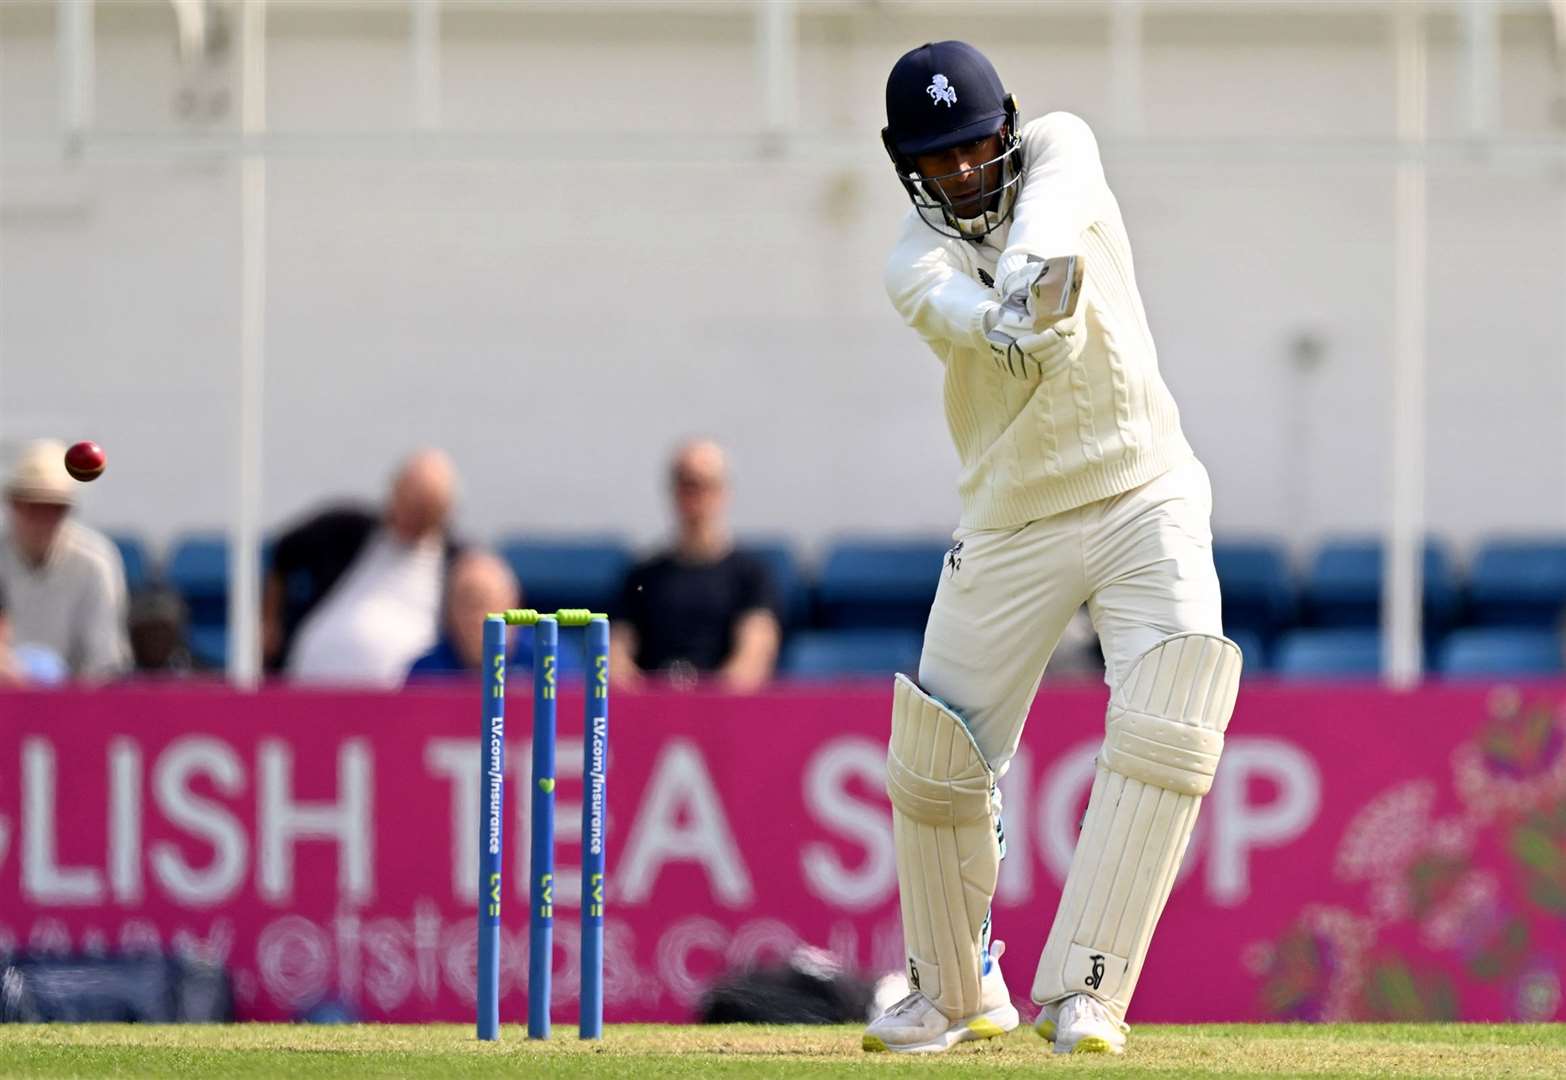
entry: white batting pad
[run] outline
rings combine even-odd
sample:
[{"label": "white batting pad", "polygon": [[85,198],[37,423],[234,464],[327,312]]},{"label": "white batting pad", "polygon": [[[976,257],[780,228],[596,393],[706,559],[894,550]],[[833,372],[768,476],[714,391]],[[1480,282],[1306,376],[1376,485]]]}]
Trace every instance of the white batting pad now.
[{"label": "white batting pad", "polygon": [[980,984],[986,920],[996,886],[1001,854],[992,811],[994,776],[962,720],[903,675],[896,676],[886,784],[894,811],[893,823],[909,981],[951,1019],[962,1019],[980,1013]]},{"label": "white batting pad", "polygon": [[1126,679],[1111,695],[1105,738],[1087,810],[1061,900],[1031,991],[1034,1002],[1044,1004],[1077,993],[1089,993],[1103,1002],[1122,1023],[1155,927],[1163,910],[1196,820],[1202,798],[1210,789],[1238,688],[1242,660],[1239,648],[1227,639],[1197,633],[1169,637],[1138,658]]}]

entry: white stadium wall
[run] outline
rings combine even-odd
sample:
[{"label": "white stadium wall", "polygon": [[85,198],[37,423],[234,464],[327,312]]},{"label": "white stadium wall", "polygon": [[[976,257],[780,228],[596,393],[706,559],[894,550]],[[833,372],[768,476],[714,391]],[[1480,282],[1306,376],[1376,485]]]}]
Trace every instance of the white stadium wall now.
[{"label": "white stadium wall", "polygon": [[[648,542],[664,529],[663,456],[683,433],[710,432],[733,450],[738,528],[815,544],[846,531],[947,531],[953,523],[955,458],[943,429],[939,368],[885,302],[879,266],[905,204],[878,144],[883,74],[901,50],[931,38],[963,36],[988,50],[1029,114],[1069,108],[1096,124],[1129,227],[1164,370],[1215,482],[1219,533],[1277,533],[1302,546],[1324,533],[1378,529],[1386,513],[1393,186],[1390,154],[1349,145],[1392,136],[1393,69],[1387,13],[1176,5],[1149,11],[1143,33],[1143,140],[1117,134],[1111,103],[1108,22],[1094,5],[1066,4],[1039,15],[997,5],[801,4],[797,154],[764,159],[751,150],[762,110],[751,16],[740,5],[448,6],[441,25],[441,134],[415,144],[406,6],[273,3],[269,49],[268,255],[262,520],[269,528],[334,495],[377,496],[394,458],[420,443],[448,447],[462,471],[465,530],[619,531]],[[239,166],[223,152],[232,111],[209,148],[175,151],[173,20],[166,3],[97,4],[94,134],[81,161],[60,156],[54,5],[19,3],[0,9],[0,443],[45,433],[98,439],[110,451],[110,473],[83,497],[88,519],[164,539],[177,530],[222,526],[231,514],[239,301]],[[1428,509],[1431,528],[1464,543],[1492,532],[1566,530],[1566,168],[1518,154],[1450,160],[1430,170]],[[1550,134],[1560,87],[1544,5],[1507,5],[1496,133],[1522,140]],[[1430,22],[1431,137],[1464,132],[1457,22],[1447,13]]]}]

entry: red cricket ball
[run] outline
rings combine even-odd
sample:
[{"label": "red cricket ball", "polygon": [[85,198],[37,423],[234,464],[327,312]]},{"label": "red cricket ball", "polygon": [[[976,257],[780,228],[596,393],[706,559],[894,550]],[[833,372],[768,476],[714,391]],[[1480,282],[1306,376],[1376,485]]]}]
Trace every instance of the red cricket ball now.
[{"label": "red cricket ball", "polygon": [[106,466],[106,454],[99,445],[90,441],[82,441],[71,446],[65,453],[65,466],[70,475],[78,481],[87,482],[94,480],[103,473]]}]

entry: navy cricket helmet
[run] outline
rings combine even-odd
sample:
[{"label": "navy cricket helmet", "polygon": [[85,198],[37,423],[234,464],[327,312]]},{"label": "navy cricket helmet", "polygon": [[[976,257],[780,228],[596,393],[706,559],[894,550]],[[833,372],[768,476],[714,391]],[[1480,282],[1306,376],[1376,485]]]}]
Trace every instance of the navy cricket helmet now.
[{"label": "navy cricket helmet", "polygon": [[[881,131],[884,145],[915,208],[926,223],[944,235],[977,242],[1009,219],[1023,172],[1017,99],[1005,91],[995,68],[979,50],[961,41],[926,43],[904,54],[893,67],[886,85],[887,126]],[[967,175],[958,172],[922,177],[913,162],[917,155],[949,149],[1002,132],[1000,154],[975,167],[981,177],[978,217],[959,218],[943,184]],[[998,180],[991,186],[990,178],[998,173]]]}]

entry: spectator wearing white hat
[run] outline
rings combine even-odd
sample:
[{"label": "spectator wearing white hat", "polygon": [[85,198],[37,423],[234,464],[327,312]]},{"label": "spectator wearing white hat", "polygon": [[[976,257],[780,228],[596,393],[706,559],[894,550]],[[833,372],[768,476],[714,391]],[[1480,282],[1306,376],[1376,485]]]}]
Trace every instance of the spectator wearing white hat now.
[{"label": "spectator wearing white hat", "polygon": [[126,631],[126,590],[122,560],[112,543],[103,535],[70,518],[76,486],[64,467],[65,445],[53,440],[39,440],[27,445],[5,485],[10,529],[0,539],[0,587],[5,593],[12,634],[17,646],[52,651],[63,661],[74,678],[92,680],[110,679],[129,668],[130,654]]}]

